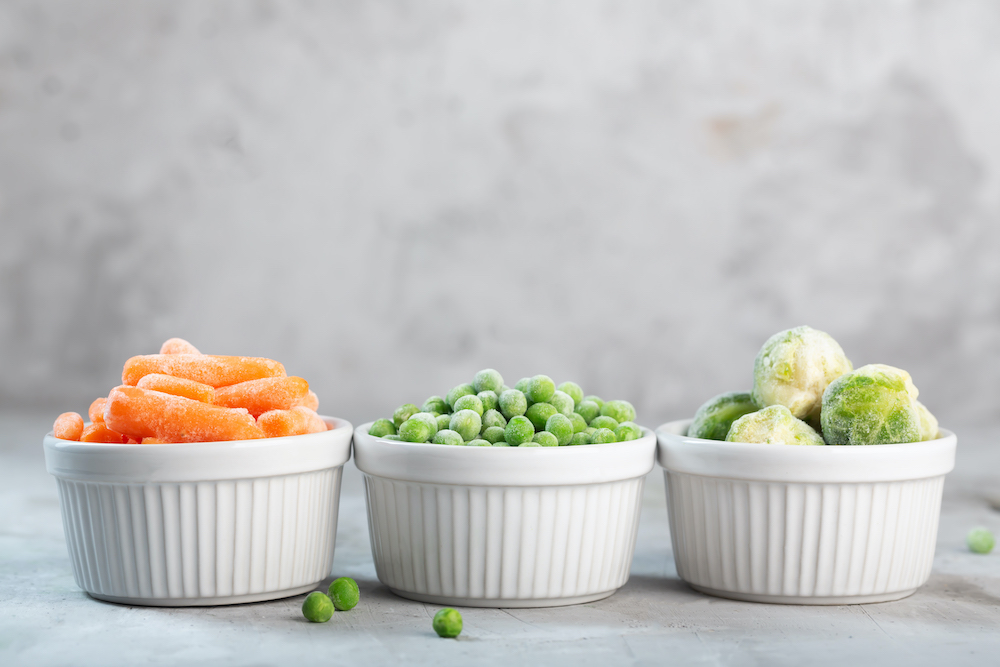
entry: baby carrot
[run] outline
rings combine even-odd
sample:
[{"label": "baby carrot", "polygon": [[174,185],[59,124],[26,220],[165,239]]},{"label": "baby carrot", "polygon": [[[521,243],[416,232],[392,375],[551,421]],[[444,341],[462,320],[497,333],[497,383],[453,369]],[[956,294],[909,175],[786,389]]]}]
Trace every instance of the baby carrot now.
[{"label": "baby carrot", "polygon": [[164,342],[161,347],[160,354],[200,354],[199,350],[186,340],[179,338],[171,338]]},{"label": "baby carrot", "polygon": [[71,412],[60,414],[55,421],[53,427],[53,433],[54,437],[66,440],[79,441],[84,431],[84,421],[79,413]]},{"label": "baby carrot", "polygon": [[85,428],[80,439],[81,442],[113,444],[124,444],[125,439],[122,434],[109,428],[103,423],[95,423]]},{"label": "baby carrot", "polygon": [[152,373],[142,377],[135,386],[152,391],[157,391],[207,403],[212,403],[216,391],[212,386],[191,380],[158,373]]},{"label": "baby carrot", "polygon": [[240,407],[245,408],[255,417],[272,410],[287,410],[297,405],[308,394],[308,381],[298,377],[275,377],[248,381],[216,389],[213,402],[217,405],[234,408]]},{"label": "baby carrot", "polygon": [[126,362],[123,372],[122,381],[124,385],[135,386],[142,377],[154,373],[164,374],[195,381],[216,387],[223,387],[255,379],[286,376],[284,368],[280,363],[270,359],[250,357],[180,354],[142,355],[133,357]]},{"label": "baby carrot", "polygon": [[222,441],[261,438],[263,433],[254,420],[245,410],[227,408],[164,393],[130,386],[119,386],[110,393],[105,411],[105,422],[109,427],[122,432],[139,441],[151,437],[173,443]]}]

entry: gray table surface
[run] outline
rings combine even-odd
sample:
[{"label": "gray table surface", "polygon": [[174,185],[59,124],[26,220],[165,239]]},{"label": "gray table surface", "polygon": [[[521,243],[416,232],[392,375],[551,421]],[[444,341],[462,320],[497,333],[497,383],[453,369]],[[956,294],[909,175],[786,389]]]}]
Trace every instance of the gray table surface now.
[{"label": "gray table surface", "polygon": [[694,592],[678,579],[671,553],[661,470],[657,467],[648,477],[634,563],[628,584],[607,600],[571,607],[525,610],[462,609],[466,629],[458,640],[438,639],[429,624],[437,606],[399,599],[377,580],[371,557],[360,474],[351,462],[345,471],[333,574],[357,579],[362,601],[352,612],[336,613],[328,624],[305,623],[300,612],[302,596],[278,601],[225,607],[173,609],[122,606],[93,600],[75,586],[64,541],[55,481],[45,472],[41,443],[54,415],[0,415],[0,665],[270,665],[322,661],[334,664],[433,663],[437,665],[493,664],[502,665],[567,663],[576,665],[685,664],[757,665],[843,664],[847,660],[883,665],[1000,664],[1000,552],[984,556],[968,553],[963,536],[973,526],[984,525],[1000,535],[1000,515],[988,501],[1000,488],[1000,446],[991,427],[953,428],[959,435],[958,463],[945,485],[942,519],[933,571],[929,582],[910,598],[895,602],[856,606],[814,607],[753,604],[713,598]]}]

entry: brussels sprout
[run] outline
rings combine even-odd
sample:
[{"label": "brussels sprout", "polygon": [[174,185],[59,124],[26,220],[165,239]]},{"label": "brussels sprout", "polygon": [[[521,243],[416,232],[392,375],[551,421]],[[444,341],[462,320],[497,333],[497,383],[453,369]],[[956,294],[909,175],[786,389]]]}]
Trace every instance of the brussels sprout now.
[{"label": "brussels sprout", "polygon": [[745,392],[729,392],[717,396],[704,403],[697,411],[687,433],[688,437],[716,440],[725,440],[733,422],[740,417],[758,410],[750,394]]},{"label": "brussels sprout", "polygon": [[933,440],[939,438],[939,428],[938,421],[934,416],[920,401],[916,401],[916,406],[920,423],[921,441]]},{"label": "brussels sprout", "polygon": [[818,425],[824,390],[834,379],[851,371],[853,367],[838,343],[830,335],[807,326],[801,326],[772,335],[764,344],[755,359],[752,398],[759,408],[775,405],[784,405],[796,417]]},{"label": "brussels sprout", "polygon": [[916,400],[918,392],[906,371],[881,364],[870,364],[840,377],[829,385],[823,395],[821,420],[824,437],[829,444],[870,445],[917,442],[921,440],[921,423]]},{"label": "brussels sprout", "polygon": [[774,405],[752,413],[747,414],[734,421],[726,438],[730,442],[797,445],[825,445],[823,438],[807,423],[793,416],[789,409],[782,405]]}]

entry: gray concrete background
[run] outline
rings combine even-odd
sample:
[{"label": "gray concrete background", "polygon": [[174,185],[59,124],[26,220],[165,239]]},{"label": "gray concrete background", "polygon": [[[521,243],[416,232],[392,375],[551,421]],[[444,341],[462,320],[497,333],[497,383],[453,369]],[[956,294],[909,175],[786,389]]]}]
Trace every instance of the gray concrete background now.
[{"label": "gray concrete background", "polygon": [[688,415],[711,394],[749,387],[753,355],[771,332],[805,323],[832,333],[856,365],[878,361],[906,368],[943,424],[996,421],[1000,357],[1000,123],[1000,6],[992,2],[519,2],[5,2],[0,8],[0,398],[5,409],[30,405],[81,410],[117,382],[124,359],[180,335],[211,353],[271,356],[311,382],[325,411],[360,423],[469,379],[479,367],[496,366],[510,381],[539,372],[580,382],[588,392],[630,399],[647,426]]}]

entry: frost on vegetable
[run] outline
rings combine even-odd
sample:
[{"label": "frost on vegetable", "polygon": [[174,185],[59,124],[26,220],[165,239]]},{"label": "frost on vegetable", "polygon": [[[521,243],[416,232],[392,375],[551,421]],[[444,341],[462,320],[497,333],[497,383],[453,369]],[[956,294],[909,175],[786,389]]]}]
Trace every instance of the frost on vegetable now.
[{"label": "frost on vegetable", "polygon": [[921,441],[933,440],[939,438],[939,427],[938,420],[934,416],[920,401],[916,401],[916,406],[920,423]]},{"label": "frost on vegetable", "polygon": [[688,437],[716,440],[725,440],[733,422],[743,416],[759,409],[748,392],[729,392],[717,396],[704,403],[697,411],[687,433]]},{"label": "frost on vegetable", "polygon": [[795,445],[825,445],[824,440],[809,424],[795,417],[788,408],[782,405],[774,405],[745,415],[734,421],[725,440],[732,442]]},{"label": "frost on vegetable", "polygon": [[917,442],[923,438],[917,399],[918,392],[907,371],[881,364],[871,364],[860,368],[833,381],[824,392],[822,404],[822,427],[825,439],[830,444],[870,445]]},{"label": "frost on vegetable", "polygon": [[836,378],[851,371],[853,367],[838,343],[826,333],[807,326],[801,326],[772,335],[764,344],[755,359],[752,397],[757,406],[762,408],[773,405],[784,405],[796,417],[818,425],[824,389]]}]

